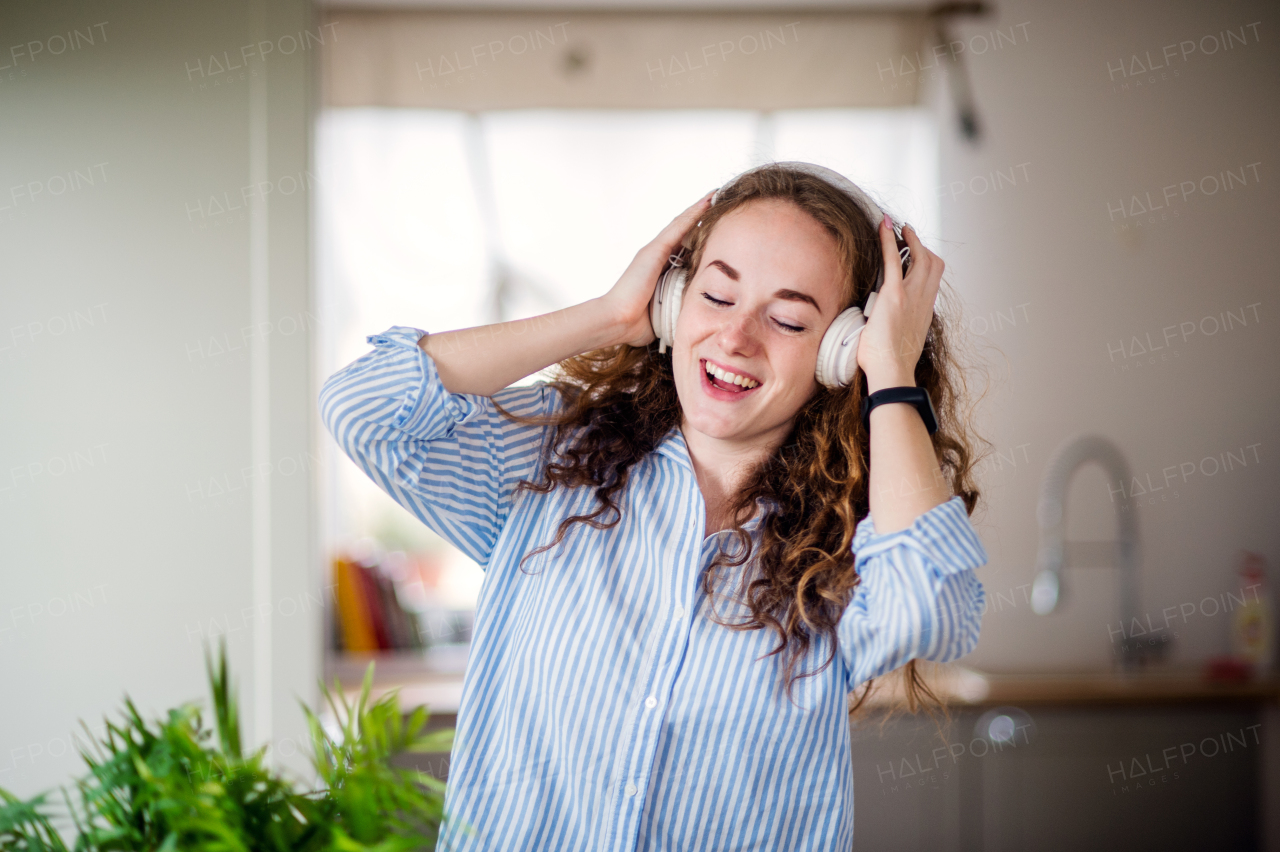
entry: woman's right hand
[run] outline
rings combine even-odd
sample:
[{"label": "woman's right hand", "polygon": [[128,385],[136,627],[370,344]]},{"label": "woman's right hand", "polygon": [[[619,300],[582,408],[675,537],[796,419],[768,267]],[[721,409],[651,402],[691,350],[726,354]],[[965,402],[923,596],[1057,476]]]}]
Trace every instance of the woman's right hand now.
[{"label": "woman's right hand", "polygon": [[647,309],[666,261],[706,209],[711,192],[673,220],[652,242],[642,248],[609,293],[536,317],[424,335],[417,344],[434,361],[445,388],[448,392],[489,396],[520,379],[580,354],[626,343],[642,348],[655,340]]},{"label": "woman's right hand", "polygon": [[638,251],[633,260],[612,288],[601,298],[624,331],[619,341],[637,347],[646,346],[656,338],[649,316],[649,305],[656,288],[657,281],[670,255],[676,252],[685,236],[696,224],[709,205],[713,190],[679,215],[650,242]]}]

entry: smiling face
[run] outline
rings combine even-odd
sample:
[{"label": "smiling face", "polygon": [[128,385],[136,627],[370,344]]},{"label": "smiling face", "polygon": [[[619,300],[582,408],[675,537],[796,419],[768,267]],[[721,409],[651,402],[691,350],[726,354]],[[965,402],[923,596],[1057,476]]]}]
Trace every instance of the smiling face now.
[{"label": "smiling face", "polygon": [[[761,199],[739,206],[719,220],[706,240],[698,270],[686,288],[676,326],[673,353],[674,380],[683,412],[682,429],[741,446],[774,446],[786,437],[796,414],[817,390],[815,368],[821,336],[842,308],[844,290],[836,239],[795,204],[778,199]],[[707,374],[707,365],[740,378],[736,384]]]}]

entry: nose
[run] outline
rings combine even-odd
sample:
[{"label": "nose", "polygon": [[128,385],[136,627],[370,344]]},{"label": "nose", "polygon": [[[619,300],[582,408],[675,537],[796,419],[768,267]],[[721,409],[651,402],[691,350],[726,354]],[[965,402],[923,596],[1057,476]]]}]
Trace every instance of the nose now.
[{"label": "nose", "polygon": [[760,326],[758,318],[753,312],[743,311],[734,313],[725,317],[721,324],[718,334],[720,344],[726,352],[731,353],[751,354],[757,345]]}]

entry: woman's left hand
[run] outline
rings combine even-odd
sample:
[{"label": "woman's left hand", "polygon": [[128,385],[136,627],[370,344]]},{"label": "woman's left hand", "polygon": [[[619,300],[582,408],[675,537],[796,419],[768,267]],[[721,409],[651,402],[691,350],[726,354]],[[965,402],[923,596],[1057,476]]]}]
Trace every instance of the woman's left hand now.
[{"label": "woman's left hand", "polygon": [[879,233],[885,264],[884,280],[858,344],[857,362],[868,378],[868,394],[887,387],[915,386],[914,371],[923,351],[924,342],[934,315],[934,305],[944,267],[942,259],[925,248],[910,225],[902,227],[903,237],[910,249],[912,262],[904,281],[894,232],[886,217],[880,224]]}]

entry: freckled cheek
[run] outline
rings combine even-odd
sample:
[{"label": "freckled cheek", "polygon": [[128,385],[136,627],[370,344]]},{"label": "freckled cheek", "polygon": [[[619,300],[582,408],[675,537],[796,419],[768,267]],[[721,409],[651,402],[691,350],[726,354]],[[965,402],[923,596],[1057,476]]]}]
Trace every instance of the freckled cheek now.
[{"label": "freckled cheek", "polygon": [[809,341],[791,340],[779,341],[780,345],[774,347],[774,362],[778,371],[792,384],[803,384],[805,379],[814,375],[817,363],[818,345]]},{"label": "freckled cheek", "polygon": [[683,325],[688,335],[696,339],[704,337],[714,333],[718,327],[715,317],[708,312],[702,305],[695,304],[682,309],[677,321],[678,325]]},{"label": "freckled cheek", "polygon": [[690,346],[697,344],[706,338],[714,331],[703,317],[699,316],[697,310],[691,307],[687,307],[682,309],[677,319],[676,330],[676,340]]}]

